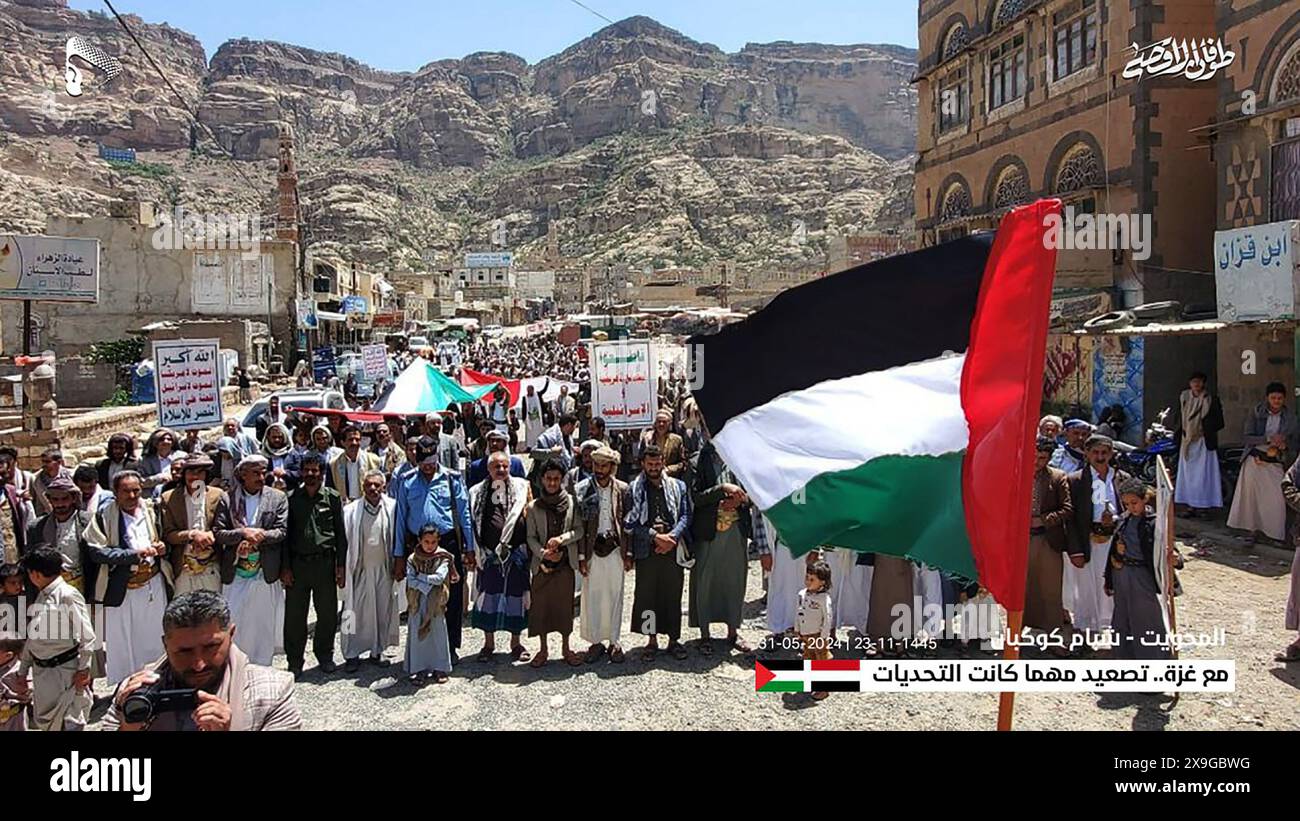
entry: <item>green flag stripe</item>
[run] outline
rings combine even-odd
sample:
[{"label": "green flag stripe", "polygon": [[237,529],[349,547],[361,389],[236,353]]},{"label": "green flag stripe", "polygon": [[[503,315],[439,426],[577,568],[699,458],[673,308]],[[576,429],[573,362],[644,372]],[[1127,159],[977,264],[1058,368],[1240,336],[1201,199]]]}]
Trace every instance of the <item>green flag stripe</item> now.
[{"label": "green flag stripe", "polygon": [[969,579],[978,578],[962,509],[962,451],[936,456],[881,456],[850,470],[819,475],[794,494],[783,499],[766,512],[795,556],[825,545],[912,558]]},{"label": "green flag stripe", "polygon": [[769,682],[760,688],[759,692],[805,692],[806,682],[800,680],[776,679]]}]

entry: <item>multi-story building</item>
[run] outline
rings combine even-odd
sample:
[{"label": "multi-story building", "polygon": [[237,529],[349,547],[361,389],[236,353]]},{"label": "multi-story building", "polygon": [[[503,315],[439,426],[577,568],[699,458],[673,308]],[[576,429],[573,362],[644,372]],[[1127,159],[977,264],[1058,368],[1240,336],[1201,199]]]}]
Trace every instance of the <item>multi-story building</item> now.
[{"label": "multi-story building", "polygon": [[[1215,124],[1199,132],[1213,152],[1217,182],[1217,198],[1214,212],[1217,230],[1225,231],[1300,218],[1300,2],[1277,0],[1227,0],[1218,4],[1217,25],[1225,47],[1237,55],[1218,79],[1218,113]],[[1219,389],[1229,430],[1239,430],[1245,413],[1258,401],[1270,380],[1293,386],[1297,381],[1295,333],[1281,329],[1246,325],[1227,328],[1219,332]],[[1252,351],[1255,368],[1242,368],[1243,352]]]},{"label": "multi-story building", "polygon": [[[1079,213],[1138,215],[1151,220],[1147,250],[1060,250],[1055,285],[1059,296],[1103,294],[1115,305],[1127,307],[1162,299],[1213,305],[1215,294],[1210,264],[1215,190],[1211,151],[1194,131],[1214,120],[1216,91],[1212,82],[1196,82],[1184,76],[1124,76],[1135,43],[1142,47],[1168,37],[1196,42],[1216,39],[1215,0],[921,0],[919,7],[919,124],[915,187],[917,241],[923,246],[994,226],[1015,205],[1054,196]],[[1094,404],[1122,404],[1138,424],[1175,400],[1191,369],[1214,370],[1215,346],[1212,335],[1112,339],[1096,352]],[[1287,5],[1263,0],[1258,5]]]}]

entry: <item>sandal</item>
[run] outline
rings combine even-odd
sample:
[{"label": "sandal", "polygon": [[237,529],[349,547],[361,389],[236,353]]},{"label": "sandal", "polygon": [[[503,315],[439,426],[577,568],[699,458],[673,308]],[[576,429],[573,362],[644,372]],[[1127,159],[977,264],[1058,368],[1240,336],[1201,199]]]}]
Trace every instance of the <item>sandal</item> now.
[{"label": "sandal", "polygon": [[603,644],[595,643],[588,648],[584,656],[585,663],[590,664],[594,663],[605,653],[605,648]]},{"label": "sandal", "polygon": [[521,645],[511,648],[511,656],[514,661],[527,661],[531,659],[531,653],[526,648]]},{"label": "sandal", "polygon": [[641,650],[640,657],[642,661],[649,662],[654,661],[657,654],[658,648],[654,646],[647,646]]},{"label": "sandal", "polygon": [[688,652],[685,647],[679,642],[672,646],[668,651],[676,660],[686,660],[688,657]]},{"label": "sandal", "polygon": [[483,647],[476,656],[477,661],[482,662],[489,662],[494,652],[494,648]]},{"label": "sandal", "polygon": [[536,656],[534,656],[529,666],[535,669],[539,669],[543,667],[549,658],[546,653],[540,653]]},{"label": "sandal", "polygon": [[741,653],[748,654],[753,653],[753,647],[746,642],[738,635],[729,641],[729,645]]},{"label": "sandal", "polygon": [[564,655],[565,661],[571,666],[575,667],[582,666],[585,662],[584,656],[581,655],[575,652],[570,651],[570,652]]},{"label": "sandal", "polygon": [[829,695],[829,691],[817,691],[812,693],[812,699],[816,701],[821,701],[826,699]]},{"label": "sandal", "polygon": [[624,663],[625,659],[624,652],[621,648],[617,647],[609,652],[609,660],[613,663],[619,664]]},{"label": "sandal", "polygon": [[436,672],[433,677],[433,681],[438,685],[445,684],[449,681],[449,677],[447,674],[440,672]]},{"label": "sandal", "polygon": [[1274,658],[1275,661],[1287,664],[1296,663],[1300,663],[1300,648],[1293,647],[1289,647],[1286,651],[1276,654]]}]

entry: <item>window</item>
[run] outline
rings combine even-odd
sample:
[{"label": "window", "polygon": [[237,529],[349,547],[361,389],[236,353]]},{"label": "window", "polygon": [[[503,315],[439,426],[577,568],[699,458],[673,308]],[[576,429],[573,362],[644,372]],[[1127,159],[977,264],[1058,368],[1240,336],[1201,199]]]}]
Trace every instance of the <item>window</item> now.
[{"label": "window", "polygon": [[1300,138],[1274,144],[1272,148],[1271,179],[1271,209],[1273,221],[1300,219]]},{"label": "window", "polygon": [[966,81],[967,77],[966,68],[961,68],[942,80],[939,87],[939,131],[943,133],[959,127],[967,122],[969,115],[969,89]]},{"label": "window", "polygon": [[991,51],[989,57],[989,81],[990,93],[989,102],[990,110],[999,108],[1006,104],[1019,99],[1024,95],[1026,84],[1026,55],[1024,46],[1025,40],[1024,35],[1017,35]]},{"label": "window", "polygon": [[1055,79],[1059,80],[1095,63],[1097,55],[1097,33],[1098,19],[1094,0],[1085,0],[1081,4],[1054,16]]}]

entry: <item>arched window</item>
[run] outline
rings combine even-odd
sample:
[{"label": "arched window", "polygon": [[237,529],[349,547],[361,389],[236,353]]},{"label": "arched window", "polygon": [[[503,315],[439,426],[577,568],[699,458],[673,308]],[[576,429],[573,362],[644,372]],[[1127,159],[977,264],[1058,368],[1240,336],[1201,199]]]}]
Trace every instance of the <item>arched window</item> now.
[{"label": "arched window", "polygon": [[1300,98],[1300,39],[1298,39],[1284,58],[1274,79],[1269,103],[1278,104],[1286,101]]},{"label": "arched window", "polygon": [[1054,191],[1059,194],[1069,193],[1095,187],[1104,187],[1105,181],[1097,156],[1088,145],[1080,143],[1070,149],[1064,156],[1059,165],[1055,180]]},{"label": "arched window", "polygon": [[960,183],[953,183],[947,190],[942,200],[940,215],[940,221],[946,221],[967,216],[971,213],[972,207],[971,196],[966,186]]},{"label": "arched window", "polygon": [[993,28],[995,29],[1005,25],[1018,16],[1025,8],[1027,0],[1000,0],[995,10],[993,17]]},{"label": "arched window", "polygon": [[942,59],[947,60],[970,44],[968,31],[965,25],[959,22],[950,28],[944,40],[942,50]]},{"label": "arched window", "polygon": [[1012,165],[1002,171],[995,185],[993,204],[994,208],[1007,208],[1027,202],[1030,197],[1030,193],[1026,176],[1018,166]]}]

